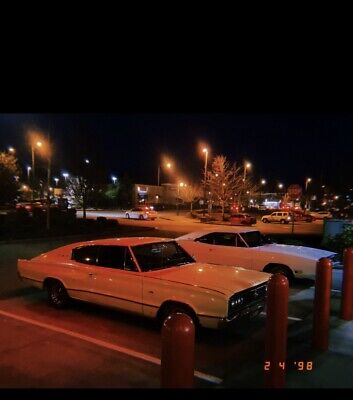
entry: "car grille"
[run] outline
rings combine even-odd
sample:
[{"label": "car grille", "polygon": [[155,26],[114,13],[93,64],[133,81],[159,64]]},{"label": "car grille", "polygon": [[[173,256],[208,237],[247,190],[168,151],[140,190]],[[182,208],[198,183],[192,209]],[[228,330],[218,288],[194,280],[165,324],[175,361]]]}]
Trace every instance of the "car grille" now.
[{"label": "car grille", "polygon": [[[244,290],[240,292],[235,293],[234,295],[230,297],[229,301],[228,312],[228,318],[230,319],[234,317],[238,313],[244,309],[253,305],[257,303],[264,302],[266,297],[267,289],[267,282],[266,282],[252,288]],[[238,302],[238,304],[232,305],[233,304]],[[239,300],[242,299],[242,301]]]}]

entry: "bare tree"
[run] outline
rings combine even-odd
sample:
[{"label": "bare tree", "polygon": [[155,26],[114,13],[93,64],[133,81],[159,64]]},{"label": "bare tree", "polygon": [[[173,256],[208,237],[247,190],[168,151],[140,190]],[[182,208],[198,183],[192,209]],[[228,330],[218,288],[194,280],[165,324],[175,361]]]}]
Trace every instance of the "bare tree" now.
[{"label": "bare tree", "polygon": [[225,156],[219,155],[214,158],[211,170],[207,176],[209,188],[211,193],[211,200],[221,205],[222,211],[222,216],[224,219],[224,213],[225,205],[229,203],[234,196],[239,194],[243,186],[242,172],[241,168],[237,168],[235,164],[231,165],[227,160]]},{"label": "bare tree", "polygon": [[181,191],[180,192],[180,196],[184,202],[190,202],[190,213],[192,213],[193,206],[193,202],[196,201],[202,197],[202,188],[198,185],[186,185],[188,186],[183,187]]},{"label": "bare tree", "polygon": [[75,205],[83,208],[83,219],[86,219],[87,198],[88,196],[88,183],[86,179],[82,177],[78,177],[76,178],[70,178],[67,185],[66,190],[66,194],[73,199]]}]

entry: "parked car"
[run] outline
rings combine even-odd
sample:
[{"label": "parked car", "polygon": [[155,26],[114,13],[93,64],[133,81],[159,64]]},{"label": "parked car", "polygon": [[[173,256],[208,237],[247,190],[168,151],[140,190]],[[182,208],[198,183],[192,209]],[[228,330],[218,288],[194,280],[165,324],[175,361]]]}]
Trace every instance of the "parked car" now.
[{"label": "parked car", "polygon": [[267,223],[276,222],[283,224],[287,224],[292,220],[291,213],[289,212],[280,211],[276,211],[271,214],[270,214],[262,216],[261,220],[263,223]]},{"label": "parked car", "polygon": [[154,207],[145,206],[141,206],[126,211],[125,214],[126,218],[131,219],[129,218],[144,220],[151,219],[149,220],[154,220],[158,217],[158,213],[152,208]]},{"label": "parked car", "polygon": [[231,225],[251,225],[256,224],[256,218],[253,217],[248,214],[244,214],[236,213],[238,214],[233,214],[231,215],[229,220]]},{"label": "parked car", "polygon": [[333,216],[330,211],[313,211],[309,213],[309,214],[316,219],[319,219],[332,218]]},{"label": "parked car", "polygon": [[66,306],[70,298],[91,302],[158,319],[162,321],[173,312],[181,311],[189,315],[196,323],[204,327],[217,329],[242,316],[255,314],[262,310],[264,306],[267,284],[270,275],[262,272],[245,270],[237,267],[217,266],[197,262],[174,240],[164,238],[131,237],[107,239],[75,243],[55,249],[29,260],[19,259],[17,265],[19,276],[33,286],[47,291],[49,303],[53,306],[59,308]]},{"label": "parked car", "polygon": [[301,212],[296,211],[294,212],[293,213],[294,221],[298,221],[311,222],[315,221],[316,218],[311,215],[308,213]]},{"label": "parked car", "polygon": [[259,231],[253,228],[239,227],[226,227],[222,228],[215,228],[194,232],[181,236],[176,239],[179,244],[199,262],[227,265],[234,265],[249,269],[273,273],[283,273],[290,281],[294,278],[315,278],[316,266],[317,261],[322,257],[326,257],[330,258],[336,268],[342,267],[339,262],[337,253],[309,247],[269,243]]}]

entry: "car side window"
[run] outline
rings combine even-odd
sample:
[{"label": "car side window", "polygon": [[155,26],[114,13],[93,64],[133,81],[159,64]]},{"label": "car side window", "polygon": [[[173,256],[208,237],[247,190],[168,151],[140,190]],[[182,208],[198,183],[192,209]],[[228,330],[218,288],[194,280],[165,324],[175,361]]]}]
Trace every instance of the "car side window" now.
[{"label": "car side window", "polygon": [[235,237],[236,243],[236,247],[247,247],[247,246],[242,238],[237,234],[236,235],[236,239]]},{"label": "car side window", "polygon": [[214,236],[214,240],[213,244],[217,245],[228,246],[235,246],[235,234],[231,233],[216,233]]},{"label": "car side window", "polygon": [[104,267],[132,271],[138,271],[133,260],[130,252],[127,246],[101,246],[98,257],[98,265]]},{"label": "car side window", "polygon": [[203,243],[212,244],[214,244],[214,234],[210,233],[212,234],[208,234],[196,239],[195,240],[195,241]]},{"label": "car side window", "polygon": [[89,245],[91,246],[83,246],[73,249],[71,259],[83,264],[96,265],[97,263],[98,256],[99,246],[93,245]]}]

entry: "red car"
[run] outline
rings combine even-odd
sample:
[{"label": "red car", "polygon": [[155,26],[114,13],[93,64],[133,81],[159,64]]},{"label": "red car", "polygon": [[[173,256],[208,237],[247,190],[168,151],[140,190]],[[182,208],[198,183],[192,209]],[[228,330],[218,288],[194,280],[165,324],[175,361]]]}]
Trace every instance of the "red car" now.
[{"label": "red car", "polygon": [[230,218],[230,224],[233,225],[251,225],[256,224],[256,218],[253,217],[248,214],[242,214],[238,213],[236,214],[232,214]]}]

